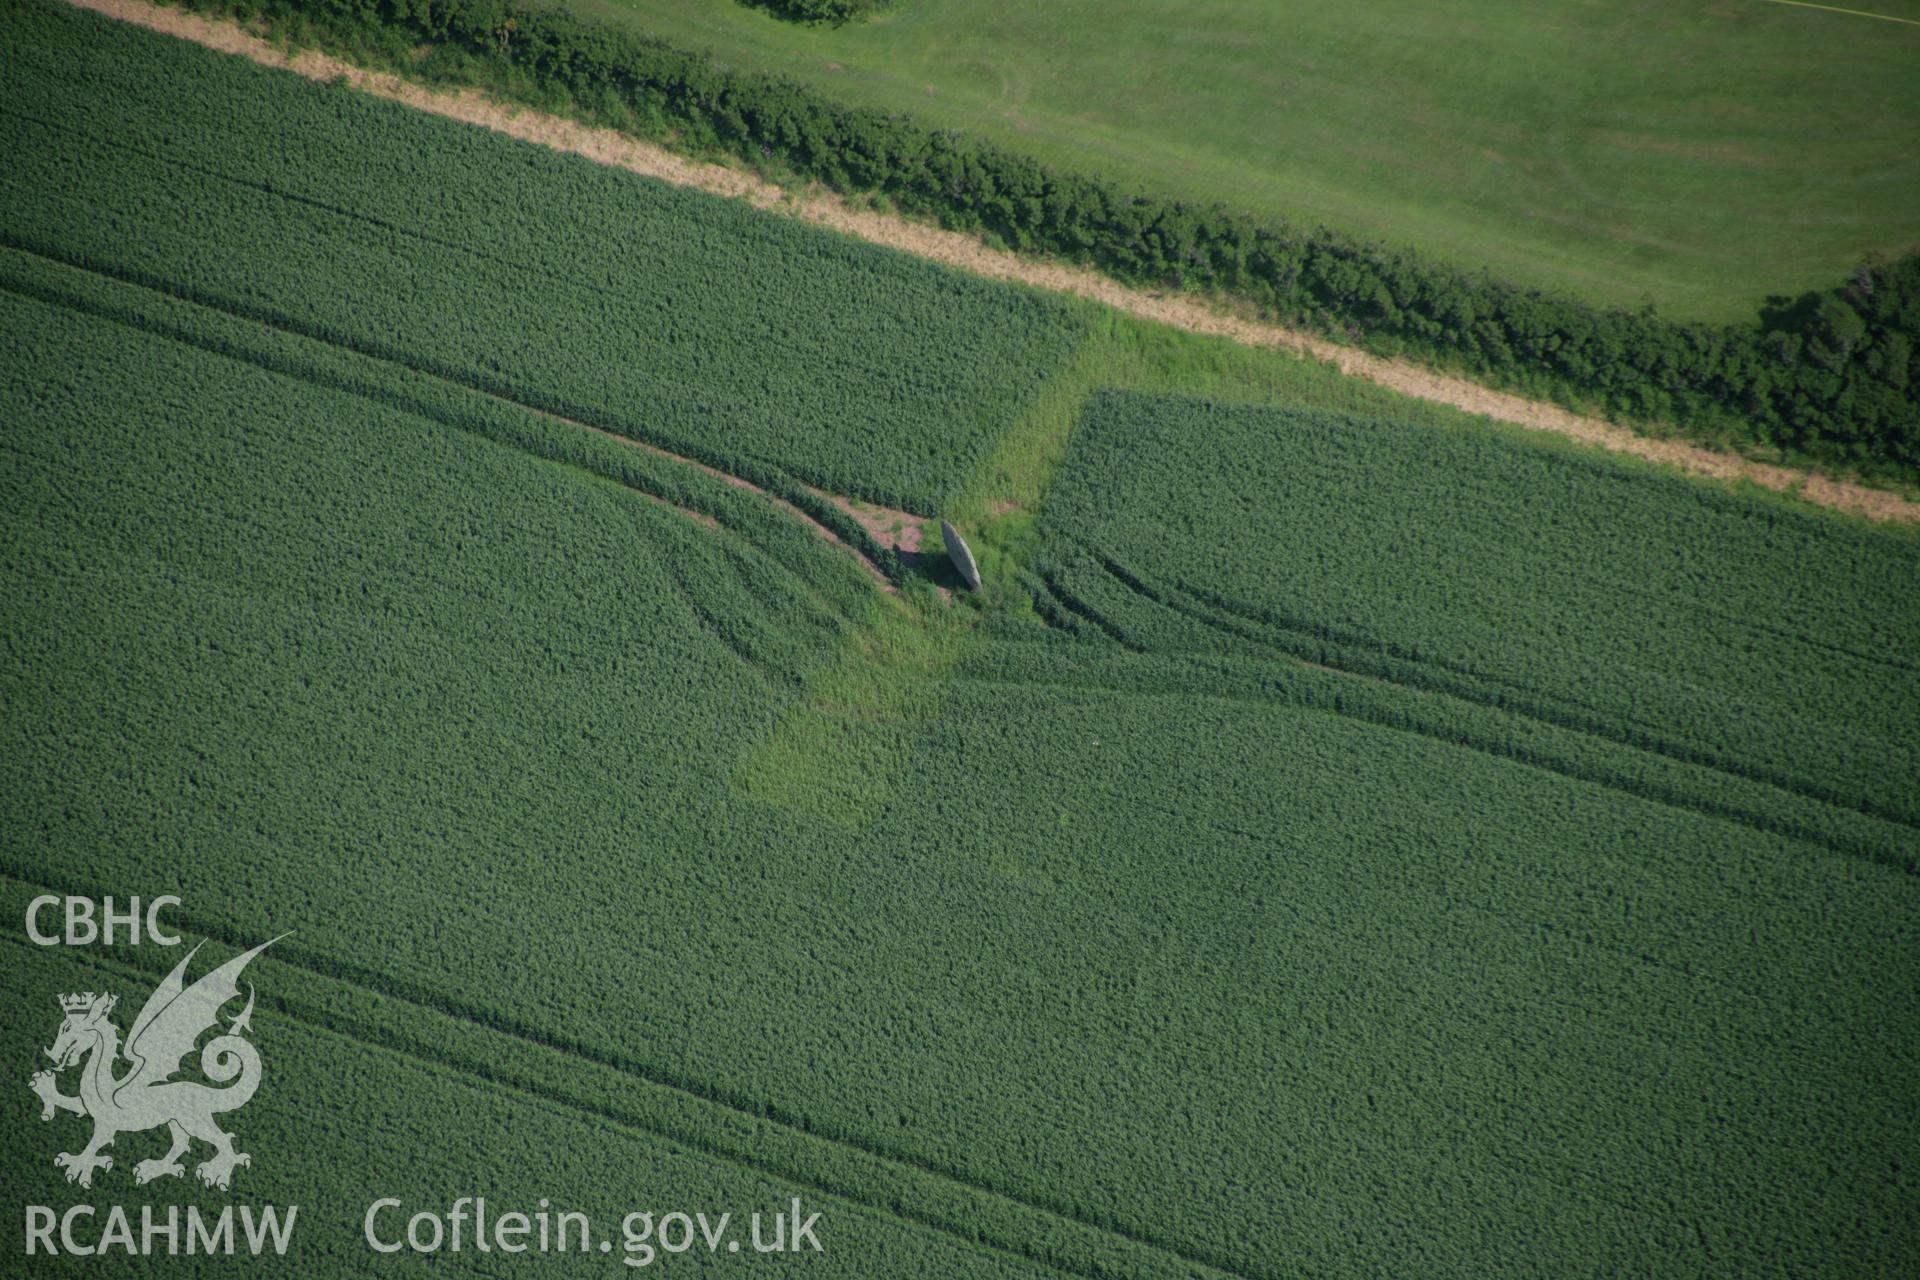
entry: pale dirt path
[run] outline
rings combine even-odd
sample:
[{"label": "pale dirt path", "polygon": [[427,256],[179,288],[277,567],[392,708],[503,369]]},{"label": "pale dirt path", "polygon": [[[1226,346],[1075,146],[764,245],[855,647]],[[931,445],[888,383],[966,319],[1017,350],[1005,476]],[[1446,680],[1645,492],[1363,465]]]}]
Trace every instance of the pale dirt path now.
[{"label": "pale dirt path", "polygon": [[279,48],[233,23],[161,7],[144,0],[68,0],[75,5],[318,80],[342,79],[363,92],[668,182],[747,202],[867,241],[947,264],[985,278],[1015,282],[1091,300],[1190,332],[1220,336],[1248,346],[1296,350],[1397,392],[1721,480],[1744,479],[1776,491],[1797,491],[1806,501],[1880,521],[1920,522],[1920,504],[1895,493],[1739,457],[1686,442],[1649,438],[1627,428],[1419,366],[1354,350],[1308,333],[1236,315],[1194,297],[1130,288],[1086,268],[1033,259],[989,248],[971,236],[848,205],[830,194],[792,192],[745,172],[682,157],[662,147],[605,129],[498,103],[475,90],[439,91],[364,69],[312,50],[289,59]]},{"label": "pale dirt path", "polygon": [[816,497],[832,503],[862,527],[876,542],[897,552],[914,555],[920,552],[924,523],[929,517],[854,499],[810,486],[806,486]]}]

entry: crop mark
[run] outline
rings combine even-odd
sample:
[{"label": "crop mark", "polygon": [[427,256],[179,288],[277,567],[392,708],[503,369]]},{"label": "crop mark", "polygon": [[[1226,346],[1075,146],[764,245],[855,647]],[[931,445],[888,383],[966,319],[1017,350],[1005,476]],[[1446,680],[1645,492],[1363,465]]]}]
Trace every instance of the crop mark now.
[{"label": "crop mark", "polygon": [[290,55],[232,22],[179,11],[140,0],[67,0],[80,7],[261,65],[320,81],[344,81],[361,93],[615,168],[724,198],[942,264],[984,279],[1015,281],[1041,290],[1075,296],[1184,331],[1219,336],[1246,347],[1294,350],[1403,395],[1441,404],[1722,481],[1744,479],[1822,507],[1858,513],[1873,521],[1920,521],[1920,504],[1895,493],[1750,459],[1679,440],[1654,438],[1601,419],[1577,415],[1549,402],[1530,400],[1409,362],[1377,356],[1309,333],[1235,315],[1195,298],[1130,287],[1092,270],[991,249],[973,236],[926,226],[901,217],[856,209],[833,195],[800,195],[735,169],[693,160],[641,139],[493,100],[478,91],[453,92],[422,86],[312,50]]}]

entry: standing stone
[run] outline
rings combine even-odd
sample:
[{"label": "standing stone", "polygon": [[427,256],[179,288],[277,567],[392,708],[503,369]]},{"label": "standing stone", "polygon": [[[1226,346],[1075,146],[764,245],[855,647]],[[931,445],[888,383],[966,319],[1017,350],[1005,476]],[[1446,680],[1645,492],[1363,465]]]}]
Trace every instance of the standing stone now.
[{"label": "standing stone", "polygon": [[942,519],[940,525],[942,536],[948,555],[970,590],[977,592],[981,590],[982,583],[974,557],[967,543],[957,529],[948,520]]}]

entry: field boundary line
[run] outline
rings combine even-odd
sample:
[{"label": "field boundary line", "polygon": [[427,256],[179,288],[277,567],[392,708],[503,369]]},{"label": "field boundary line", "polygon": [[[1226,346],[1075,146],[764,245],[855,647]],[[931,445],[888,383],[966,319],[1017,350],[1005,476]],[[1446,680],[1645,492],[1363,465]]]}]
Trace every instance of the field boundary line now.
[{"label": "field boundary line", "polygon": [[[1177,1263],[1189,1271],[1232,1280],[1253,1280],[1252,1276],[1116,1226],[1095,1222],[905,1156],[869,1148],[852,1139],[814,1131],[767,1112],[753,1109],[567,1041],[548,1039],[504,1016],[489,1018],[442,1001],[384,987],[347,964],[333,969],[304,956],[297,944],[282,944],[269,959],[323,983],[333,984],[467,1027],[480,1034],[502,1036],[528,1048],[558,1056],[785,1133],[796,1139],[846,1150],[861,1158],[947,1183],[978,1196],[999,1201]],[[734,1166],[833,1196],[920,1229],[932,1231],[1031,1264],[1093,1280],[1104,1280],[1116,1272],[1099,1262],[1062,1261],[1023,1243],[1011,1244],[877,1202],[810,1174],[793,1172],[738,1153],[703,1136],[661,1127],[607,1106],[522,1083],[487,1066],[387,1042],[374,1033],[318,1020],[274,995],[268,1003],[304,1025],[579,1114],[596,1116],[672,1143],[681,1143]],[[90,893],[97,888],[60,875],[30,874],[18,866],[0,861],[0,878],[29,888]],[[229,927],[194,916],[179,918],[186,930],[227,947],[243,948],[253,944]],[[130,975],[153,976],[128,962],[67,954],[64,958],[119,966]],[[38,951],[17,936],[14,945]]]},{"label": "field boundary line", "polygon": [[1766,2],[1805,8],[1920,27],[1920,20],[1911,19],[1810,2],[1810,0],[1763,0]]},{"label": "field boundary line", "polygon": [[1900,494],[1777,464],[1763,463],[1682,440],[1663,439],[1401,360],[1378,356],[1294,329],[1241,316],[1192,296],[1130,287],[1090,269],[989,248],[976,237],[853,206],[836,195],[788,190],[750,173],[686,157],[632,136],[496,101],[477,89],[437,90],[308,49],[291,56],[235,22],[169,9],[145,0],[66,0],[75,6],[318,81],[343,82],[360,92],[606,165],[748,204],[986,278],[1086,299],[1168,326],[1249,346],[1294,351],[1399,393],[1724,482],[1743,481],[1875,521],[1920,522],[1920,503]]}]

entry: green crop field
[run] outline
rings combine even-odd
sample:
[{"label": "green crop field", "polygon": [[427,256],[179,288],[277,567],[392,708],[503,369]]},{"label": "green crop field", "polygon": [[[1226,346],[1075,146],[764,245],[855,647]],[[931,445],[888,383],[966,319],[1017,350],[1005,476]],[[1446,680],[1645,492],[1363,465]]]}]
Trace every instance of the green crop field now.
[{"label": "green crop field", "polygon": [[[1275,352],[1240,349],[994,284],[38,0],[0,0],[0,317],[10,350],[0,365],[0,912],[8,916],[4,1049],[19,1072],[0,1172],[7,1207],[300,1205],[288,1260],[159,1256],[129,1268],[147,1275],[626,1274],[625,1213],[812,1210],[823,1251],[789,1255],[793,1275],[885,1277],[1902,1276],[1920,1265],[1920,1061],[1920,538],[1529,438]],[[166,947],[36,948],[17,927],[41,894],[177,896],[179,930],[220,958],[278,936],[247,972],[265,1083],[227,1125],[252,1158],[225,1191],[132,1173],[165,1139],[128,1131],[87,1190],[52,1162],[85,1139],[81,1117],[42,1119],[26,1080],[60,1026],[60,992],[114,991],[125,1023],[180,956]],[[374,1254],[362,1231],[377,1196],[436,1213],[476,1193],[500,1208],[585,1212],[608,1255]],[[773,498],[834,518],[808,486],[965,525],[989,580],[979,597],[869,546],[887,585]],[[779,1260],[700,1250],[647,1257],[669,1273],[786,1274]],[[27,1257],[27,1275],[91,1274],[122,1258]]]},{"label": "green crop field", "polygon": [[[837,28],[795,25],[733,0],[571,0],[583,12],[612,14],[684,46],[709,48],[729,65],[786,72],[844,99],[912,113],[931,125],[964,128],[1052,162],[1164,193],[1381,239],[1529,284],[1564,288],[1593,301],[1637,308],[1649,299],[1671,317],[1749,321],[1764,297],[1832,286],[1869,251],[1900,255],[1920,246],[1920,164],[1909,141],[1920,132],[1920,27],[1755,0],[1583,4],[1380,0],[1322,7],[1166,0],[1014,5],[1001,0],[907,0],[872,21]],[[1920,23],[1915,0],[1853,6]]]},{"label": "green crop field", "polygon": [[[1093,404],[1047,507],[1053,574],[1069,590],[1129,597],[1117,621],[1125,633],[1144,606],[1143,637],[1281,652],[1473,702],[1766,783],[1773,789],[1920,829],[1920,755],[1910,714],[1920,702],[1920,666],[1907,638],[1920,631],[1920,600],[1908,589],[1920,564],[1913,547],[1740,503],[1701,486],[1440,433],[1393,432],[1347,416],[1108,394]],[[1750,576],[1727,573],[1727,561],[1768,567]]]},{"label": "green crop field", "polygon": [[[496,393],[638,433],[731,466],[771,465],[840,491],[927,511],[946,498],[1069,345],[1075,325],[1056,304],[933,270],[905,257],[883,258],[733,206],[620,176],[534,147],[504,150],[478,131],[287,83],[175,64],[94,103],[60,99],[56,86],[16,80],[3,89],[12,137],[3,198],[10,242],[426,370],[469,379]],[[87,50],[68,75],[114,74],[111,50]],[[286,134],[260,132],[248,117],[264,91]],[[303,167],[284,164],[284,136],[312,139]],[[22,63],[46,53],[36,44],[17,49]],[[397,134],[385,145],[370,145],[369,130]],[[487,238],[475,238],[474,216],[484,210]],[[188,129],[179,103],[194,100]]]}]

